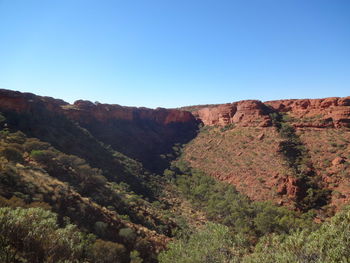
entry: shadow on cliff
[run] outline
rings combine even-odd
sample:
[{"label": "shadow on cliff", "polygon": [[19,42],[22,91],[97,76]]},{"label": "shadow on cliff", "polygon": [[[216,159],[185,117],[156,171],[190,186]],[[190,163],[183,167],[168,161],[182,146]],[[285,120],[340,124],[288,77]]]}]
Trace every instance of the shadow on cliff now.
[{"label": "shadow on cliff", "polygon": [[169,162],[175,158],[177,148],[189,142],[197,135],[199,122],[193,119],[191,122],[173,122],[166,124],[159,123],[151,120],[119,120],[115,119],[104,123],[96,121],[88,124],[79,124],[87,129],[94,137],[106,144],[110,145],[113,149],[141,162],[144,167],[155,173],[161,173],[169,166]]},{"label": "shadow on cliff", "polygon": [[141,165],[126,157],[116,153],[97,140],[86,130],[80,127],[66,117],[65,115],[50,111],[40,105],[35,105],[31,110],[22,113],[1,109],[1,111],[6,118],[6,125],[12,131],[19,130],[23,132],[29,137],[34,137],[51,144],[59,150],[65,153],[75,155],[86,160],[92,167],[103,169],[103,174],[109,181],[120,182],[125,182],[130,185],[131,189],[137,193],[146,196],[151,197],[151,193],[143,181],[143,177],[144,171]]},{"label": "shadow on cliff", "polygon": [[[179,148],[196,136],[198,128],[198,122],[191,113],[184,111],[161,109],[155,109],[124,107],[118,105],[96,104],[86,101],[79,101],[75,104],[71,105],[63,101],[47,97],[42,97],[29,93],[23,93],[7,90],[0,90],[0,110],[6,118],[6,126],[13,131],[20,130],[30,137],[35,137],[50,143],[56,148],[64,153],[76,155],[84,159],[93,167],[103,169],[105,177],[112,181],[128,183],[134,192],[150,197],[150,193],[147,187],[147,176],[143,167],[154,173],[160,173],[166,168],[174,157],[174,145]],[[143,165],[131,159],[139,160]]]}]

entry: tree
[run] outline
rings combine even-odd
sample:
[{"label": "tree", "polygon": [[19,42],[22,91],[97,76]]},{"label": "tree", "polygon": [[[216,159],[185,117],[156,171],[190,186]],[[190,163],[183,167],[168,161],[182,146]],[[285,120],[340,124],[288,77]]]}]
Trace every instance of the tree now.
[{"label": "tree", "polygon": [[8,161],[19,162],[21,163],[24,160],[21,152],[17,149],[11,146],[8,146],[8,147],[1,149],[0,154],[5,157]]},{"label": "tree", "polygon": [[97,263],[116,263],[125,262],[127,259],[127,255],[125,247],[121,244],[116,243],[99,239],[96,241],[92,247],[92,253],[93,257],[92,262]]},{"label": "tree", "polygon": [[82,262],[86,256],[93,239],[93,236],[86,236],[77,230],[77,226],[69,224],[63,228],[58,228],[56,214],[40,208],[32,208],[26,209],[20,208],[12,209],[8,207],[0,208],[0,260],[5,263],[16,262],[24,258],[30,262],[45,262],[49,263],[60,262]]},{"label": "tree", "polygon": [[208,223],[204,229],[190,236],[189,239],[184,239],[169,243],[168,250],[159,254],[159,261],[162,263],[201,263],[224,262],[237,262],[239,256],[241,251],[238,244],[239,240],[230,236],[228,227],[218,224]]},{"label": "tree", "polygon": [[289,262],[302,263],[306,262],[321,263],[327,262],[328,263],[346,263],[350,262],[350,210],[348,207],[346,210],[338,214],[329,222],[324,222],[319,229],[312,231],[307,230],[297,231],[289,235],[280,235],[274,234],[263,237],[257,245],[254,252],[243,260],[244,263],[268,263],[272,262],[281,263]]}]

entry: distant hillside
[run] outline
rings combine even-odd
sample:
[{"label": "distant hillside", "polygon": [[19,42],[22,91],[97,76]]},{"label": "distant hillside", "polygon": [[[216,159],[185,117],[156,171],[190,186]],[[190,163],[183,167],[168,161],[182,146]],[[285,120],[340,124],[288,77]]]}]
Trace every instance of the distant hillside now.
[{"label": "distant hillside", "polygon": [[[233,184],[243,193],[255,200],[273,200],[277,203],[301,207],[304,201],[315,203],[311,207],[327,204],[334,208],[338,208],[347,203],[350,197],[348,190],[350,166],[350,97],[345,98],[333,98],[310,100],[290,100],[274,101],[262,103],[258,101],[245,101],[228,104],[206,107],[202,107],[192,113],[203,122],[204,126],[198,136],[185,147],[184,158],[191,166],[199,169],[219,179]],[[321,192],[332,192],[329,197],[316,197]],[[313,194],[307,194],[308,190],[312,188]]]}]

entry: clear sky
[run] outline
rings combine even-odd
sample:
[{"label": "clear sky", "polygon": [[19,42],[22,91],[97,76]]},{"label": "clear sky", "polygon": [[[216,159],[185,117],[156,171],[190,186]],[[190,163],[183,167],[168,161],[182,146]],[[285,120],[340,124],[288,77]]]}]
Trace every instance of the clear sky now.
[{"label": "clear sky", "polygon": [[31,92],[36,94],[61,98],[69,102],[81,99],[132,106],[161,107],[174,107],[187,105],[221,103],[247,99],[269,100],[287,98],[315,98],[350,95],[350,0],[344,0],[109,0],[0,0],[0,88]]}]

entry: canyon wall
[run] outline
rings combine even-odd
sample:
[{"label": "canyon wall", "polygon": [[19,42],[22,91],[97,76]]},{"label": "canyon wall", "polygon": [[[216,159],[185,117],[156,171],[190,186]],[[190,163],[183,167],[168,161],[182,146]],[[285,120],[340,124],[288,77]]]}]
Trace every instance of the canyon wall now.
[{"label": "canyon wall", "polygon": [[301,127],[350,127],[350,97],[342,98],[308,99],[280,100],[263,102],[256,100],[247,100],[226,104],[205,106],[203,107],[199,106],[192,112],[195,117],[203,122],[203,124],[211,126],[215,125],[224,126],[233,123],[240,126],[258,126],[262,127],[271,126],[271,120],[269,114],[274,112],[285,113],[297,119],[305,119],[302,121],[296,122],[294,126]]},{"label": "canyon wall", "polygon": [[115,119],[130,121],[138,121],[142,120],[155,122],[162,125],[167,125],[171,123],[177,123],[196,122],[193,116],[190,112],[180,110],[159,108],[155,109],[131,107],[127,107],[114,104],[96,104],[89,101],[79,100],[72,105],[62,100],[49,97],[39,96],[29,93],[23,93],[15,91],[0,89],[0,109],[5,110],[9,110],[19,112],[29,112],[35,108],[39,108],[41,107],[51,111],[63,113],[72,119],[84,123],[90,123],[95,121],[104,122]]},{"label": "canyon wall", "polygon": [[[58,135],[64,137],[65,129],[74,129],[62,119],[68,119],[89,131],[98,140],[118,151],[143,163],[145,167],[153,171],[162,172],[173,157],[173,147],[176,143],[179,147],[192,139],[196,136],[198,128],[198,120],[189,112],[180,110],[159,108],[155,109],[128,107],[117,105],[94,103],[89,101],[79,100],[72,104],[54,98],[37,96],[30,93],[24,93],[7,90],[0,90],[0,112],[11,115],[12,125],[20,128],[25,132],[30,132],[29,135],[39,137],[43,140],[57,135],[49,134],[45,129],[45,124],[50,122],[57,127],[56,131],[61,131]],[[68,148],[71,146],[66,144],[62,147]],[[17,113],[17,117],[12,116]],[[19,123],[14,123],[16,119]]]},{"label": "canyon wall", "polygon": [[[262,102],[257,100],[248,100],[218,105],[193,106],[180,109],[149,109],[97,103],[79,100],[72,104],[53,98],[6,90],[0,90],[0,112],[10,119],[6,124],[22,131],[28,135],[52,143],[57,149],[64,149],[69,153],[82,157],[94,165],[94,158],[104,159],[95,164],[104,163],[107,155],[101,147],[100,141],[113,149],[141,162],[151,171],[161,173],[175,157],[174,152],[191,141],[184,149],[185,158],[191,165],[221,180],[234,184],[239,190],[255,200],[273,200],[278,203],[287,203],[297,195],[299,187],[281,155],[280,151],[281,137],[272,125],[271,113],[287,114],[287,122],[297,128],[297,133],[306,148],[315,173],[328,188],[339,194],[332,196],[332,203],[338,205],[350,199],[348,172],[350,168],[349,129],[337,129],[350,127],[350,97],[338,98],[283,100]],[[115,161],[111,160],[103,167],[110,167],[111,174],[122,174],[122,165],[115,171]],[[220,127],[198,133],[198,126],[200,124]],[[136,181],[125,173],[123,180]],[[93,135],[94,141],[89,134]]]}]

